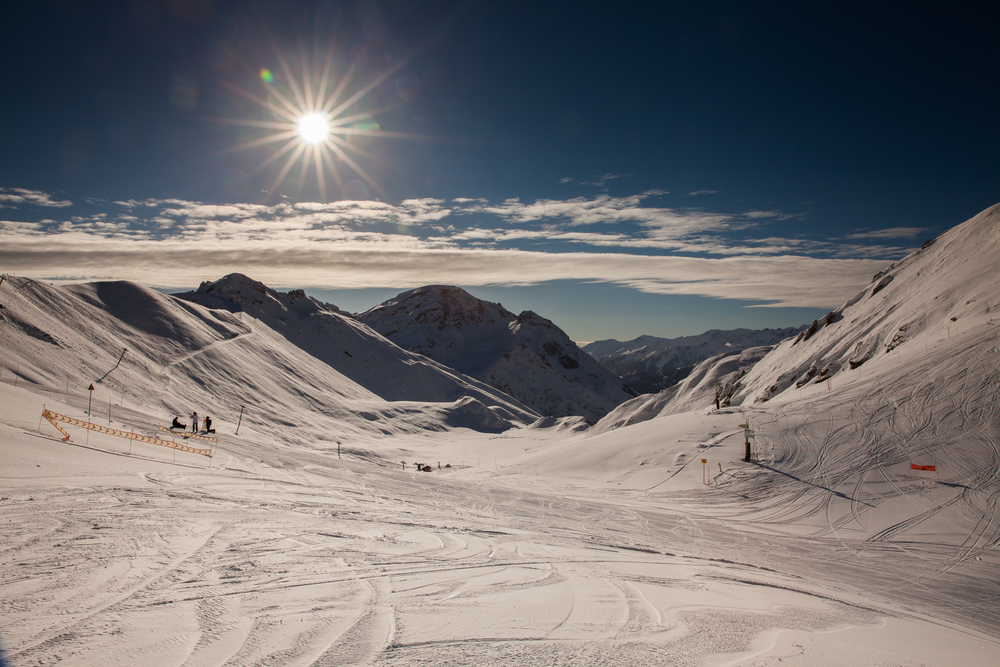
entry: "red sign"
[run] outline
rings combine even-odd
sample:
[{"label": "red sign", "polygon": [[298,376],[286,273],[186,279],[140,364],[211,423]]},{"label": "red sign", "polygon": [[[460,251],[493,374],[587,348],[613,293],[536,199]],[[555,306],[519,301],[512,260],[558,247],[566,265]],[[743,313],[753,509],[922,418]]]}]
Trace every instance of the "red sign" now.
[{"label": "red sign", "polygon": [[911,469],[915,470],[930,471],[936,471],[936,465],[925,465],[911,464]]}]

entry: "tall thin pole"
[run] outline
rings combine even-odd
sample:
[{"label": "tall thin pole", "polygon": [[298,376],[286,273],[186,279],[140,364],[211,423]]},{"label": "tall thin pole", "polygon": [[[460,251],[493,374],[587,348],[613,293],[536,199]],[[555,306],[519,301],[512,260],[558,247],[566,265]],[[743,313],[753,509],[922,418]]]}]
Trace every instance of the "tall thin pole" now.
[{"label": "tall thin pole", "polygon": [[242,404],[237,428],[235,434],[236,435],[238,435],[238,433],[241,423],[244,407]]},{"label": "tall thin pole", "polygon": [[91,411],[94,388],[93,384],[89,385],[90,398],[88,404],[88,412],[87,410],[88,418],[88,426],[86,443],[89,447],[89,438],[91,418]]},{"label": "tall thin pole", "polygon": [[123,358],[125,353],[127,352],[127,348],[124,348],[122,353],[115,367],[108,372],[108,374],[117,368],[120,364],[120,363]]}]

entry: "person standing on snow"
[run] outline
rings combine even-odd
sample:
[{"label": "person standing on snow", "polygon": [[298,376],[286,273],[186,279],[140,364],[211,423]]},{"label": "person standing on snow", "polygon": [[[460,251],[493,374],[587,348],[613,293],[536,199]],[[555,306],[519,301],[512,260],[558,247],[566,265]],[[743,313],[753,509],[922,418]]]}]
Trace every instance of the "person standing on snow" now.
[{"label": "person standing on snow", "polygon": [[199,420],[197,412],[192,412],[192,433],[197,433],[198,429]]}]

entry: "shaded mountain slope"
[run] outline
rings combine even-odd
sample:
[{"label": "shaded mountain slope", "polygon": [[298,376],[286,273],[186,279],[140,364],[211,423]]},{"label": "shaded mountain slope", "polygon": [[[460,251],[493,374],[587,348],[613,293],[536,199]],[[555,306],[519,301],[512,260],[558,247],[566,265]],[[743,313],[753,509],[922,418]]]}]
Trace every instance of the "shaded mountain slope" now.
[{"label": "shaded mountain slope", "polygon": [[[404,351],[354,321],[344,330],[353,336],[353,354],[363,360],[375,380],[368,383],[376,390],[395,383],[395,391],[413,400],[389,401],[288,340],[262,321],[218,309],[211,309],[126,282],[95,283],[58,288],[24,278],[8,278],[0,289],[0,339],[4,342],[0,355],[8,374],[16,368],[20,379],[80,395],[93,382],[101,396],[111,395],[118,402],[161,410],[165,424],[172,415],[187,415],[194,410],[234,424],[243,407],[243,421],[261,432],[279,435],[287,442],[327,442],[354,434],[418,433],[462,426],[492,431],[534,421],[538,416],[494,389],[422,357]],[[419,385],[427,385],[428,400],[419,400]],[[310,414],[307,424],[289,415]]]},{"label": "shaded mountain slope", "polygon": [[428,286],[405,292],[357,316],[360,320],[407,350],[425,355],[485,382],[507,393],[546,416],[582,416],[592,423],[632,395],[618,377],[601,366],[573,343],[565,333],[550,321],[530,311],[515,315],[497,304],[479,300],[461,288],[450,286]]},{"label": "shaded mountain slope", "polygon": [[531,421],[534,416],[510,397],[447,366],[401,348],[364,324],[343,313],[335,306],[317,301],[300,290],[278,292],[242,274],[232,274],[214,282],[205,282],[195,291],[173,295],[180,299],[208,307],[242,313],[262,322],[293,344],[386,401],[448,402],[471,396],[497,407],[504,406],[503,417],[521,421]]}]

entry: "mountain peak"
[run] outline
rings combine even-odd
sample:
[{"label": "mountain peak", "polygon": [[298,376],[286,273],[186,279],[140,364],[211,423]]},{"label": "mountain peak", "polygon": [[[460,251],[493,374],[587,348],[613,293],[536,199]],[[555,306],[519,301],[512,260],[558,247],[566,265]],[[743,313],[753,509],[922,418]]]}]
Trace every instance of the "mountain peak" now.
[{"label": "mountain peak", "polygon": [[363,321],[369,322],[382,321],[388,318],[403,324],[422,324],[435,326],[440,330],[487,323],[494,324],[507,321],[513,316],[498,304],[480,300],[459,287],[446,285],[430,285],[406,291],[357,316]]},{"label": "mountain peak", "polygon": [[259,319],[274,318],[284,320],[288,312],[295,311],[304,314],[324,312],[329,313],[340,312],[335,305],[321,302],[306,295],[303,289],[293,289],[287,292],[279,292],[241,273],[231,273],[215,281],[203,281],[195,292],[187,292],[181,297],[210,307],[225,309],[231,312],[246,312]]},{"label": "mountain peak", "polygon": [[480,300],[459,287],[432,285],[404,292],[357,316],[360,320],[405,349],[428,357],[487,383],[513,396],[525,404],[548,416],[583,415],[588,421],[596,421],[603,414],[631,396],[617,376],[601,367],[573,343],[565,333],[549,320],[529,310],[516,316],[498,304]]}]

